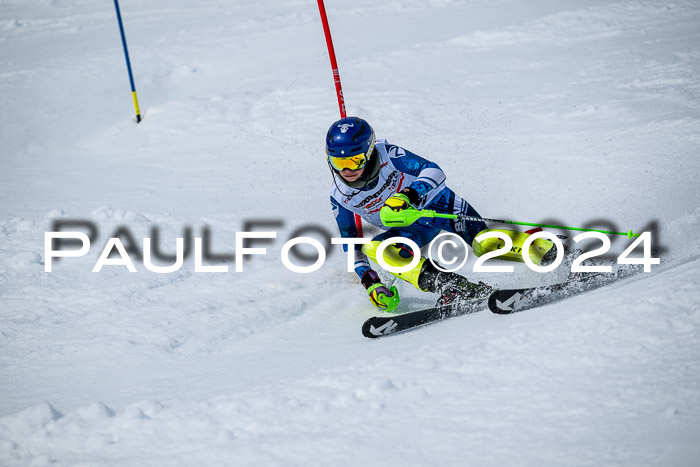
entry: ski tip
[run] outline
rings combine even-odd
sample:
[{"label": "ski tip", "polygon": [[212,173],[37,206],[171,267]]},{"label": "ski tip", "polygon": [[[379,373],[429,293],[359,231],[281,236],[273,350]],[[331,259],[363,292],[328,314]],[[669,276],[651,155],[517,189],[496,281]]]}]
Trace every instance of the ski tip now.
[{"label": "ski tip", "polygon": [[362,328],[362,332],[365,337],[370,338],[378,338],[392,333],[397,331],[398,324],[391,318],[373,317],[364,322]]},{"label": "ski tip", "polygon": [[373,318],[369,318],[371,319],[366,320],[363,325],[362,328],[362,333],[365,337],[370,338],[376,338],[380,336],[381,335],[376,335],[370,332],[370,328],[373,327],[372,324]]}]

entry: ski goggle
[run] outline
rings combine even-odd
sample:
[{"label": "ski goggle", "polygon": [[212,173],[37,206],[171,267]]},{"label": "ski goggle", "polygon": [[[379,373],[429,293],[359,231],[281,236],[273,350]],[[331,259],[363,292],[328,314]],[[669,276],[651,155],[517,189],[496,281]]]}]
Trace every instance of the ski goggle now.
[{"label": "ski goggle", "polygon": [[336,157],[328,155],[328,160],[332,167],[339,172],[345,169],[353,170],[358,170],[362,168],[366,165],[368,159],[365,153],[361,153],[353,156],[347,157]]}]

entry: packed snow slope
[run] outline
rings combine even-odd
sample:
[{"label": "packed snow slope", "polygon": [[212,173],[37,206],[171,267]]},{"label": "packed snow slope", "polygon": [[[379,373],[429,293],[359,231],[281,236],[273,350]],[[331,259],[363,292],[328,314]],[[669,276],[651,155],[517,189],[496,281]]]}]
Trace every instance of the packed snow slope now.
[{"label": "packed snow slope", "polygon": [[[369,119],[379,136],[437,162],[447,173],[448,185],[488,217],[627,231],[651,230],[659,265],[648,272],[566,301],[505,317],[484,311],[379,340],[367,340],[359,333],[362,322],[376,313],[336,245],[319,271],[303,275],[287,270],[279,258],[283,243],[302,226],[337,232],[327,196],[331,182],[323,152],[323,138],[338,111],[317,4],[313,0],[238,2],[164,0],[120,2],[143,120],[136,124],[113,3],[94,0],[3,0],[0,9],[0,465],[18,465],[571,465],[688,466],[700,463],[700,252],[696,239],[700,221],[700,161],[700,1],[453,0],[326,1],[349,113]],[[193,253],[176,272],[158,275],[131,254],[137,273],[112,264],[91,272],[110,236],[141,252],[148,236],[168,255],[189,229],[192,238],[208,235],[212,254],[233,255],[237,231],[276,231],[266,253],[242,262],[205,263],[228,267],[228,272],[196,273]],[[52,272],[45,272],[44,236],[59,220],[89,223],[96,234],[85,257],[54,260]],[[500,287],[553,280],[517,264],[515,273],[474,274],[472,258],[461,273]],[[401,312],[430,306],[436,298],[401,284]],[[614,237],[611,260],[631,243],[626,237]]]}]

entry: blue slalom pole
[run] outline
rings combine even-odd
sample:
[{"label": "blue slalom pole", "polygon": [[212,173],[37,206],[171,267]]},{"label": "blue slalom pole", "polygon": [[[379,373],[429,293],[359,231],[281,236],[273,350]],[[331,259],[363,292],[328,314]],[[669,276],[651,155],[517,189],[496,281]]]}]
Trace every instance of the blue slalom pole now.
[{"label": "blue slalom pole", "polygon": [[132,94],[132,96],[134,103],[136,115],[136,121],[138,124],[141,120],[141,116],[139,108],[137,96],[130,61],[128,51],[124,30],[122,20],[118,3],[118,0],[114,0],[115,7],[117,15],[119,26],[128,72]]}]

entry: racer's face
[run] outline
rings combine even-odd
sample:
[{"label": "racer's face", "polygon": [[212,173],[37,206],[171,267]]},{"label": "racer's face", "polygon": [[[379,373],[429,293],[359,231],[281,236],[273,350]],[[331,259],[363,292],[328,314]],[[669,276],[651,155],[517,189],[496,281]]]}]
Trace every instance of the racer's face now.
[{"label": "racer's face", "polygon": [[365,169],[365,167],[356,170],[344,169],[339,173],[342,177],[342,178],[349,182],[353,182],[359,179],[362,175]]}]

